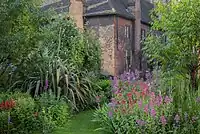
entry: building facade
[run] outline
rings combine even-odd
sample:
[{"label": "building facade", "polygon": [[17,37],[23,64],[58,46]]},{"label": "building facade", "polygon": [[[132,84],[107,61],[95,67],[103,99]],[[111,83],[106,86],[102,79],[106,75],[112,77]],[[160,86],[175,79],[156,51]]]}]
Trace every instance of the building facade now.
[{"label": "building facade", "polygon": [[46,0],[46,3],[44,3],[43,8],[46,9],[53,7],[57,12],[67,12],[75,19],[76,23],[79,28],[83,29],[84,25],[88,28],[93,29],[99,38],[101,44],[102,52],[102,73],[108,75],[118,75],[126,71],[132,71],[136,69],[141,71],[147,68],[145,60],[141,52],[142,43],[141,42],[145,37],[148,31],[151,26],[150,24],[151,20],[149,15],[154,6],[153,5],[151,0]]},{"label": "building facade", "polygon": [[144,58],[142,55],[141,48],[142,46],[141,39],[144,39],[151,25],[150,13],[154,6],[150,1],[146,0],[100,0],[102,1],[96,0],[85,0],[85,8],[84,16],[87,23],[87,27],[94,29],[101,43],[102,53],[102,73],[110,75],[118,75],[126,71],[132,71],[136,69],[142,71],[146,70],[147,66]]}]

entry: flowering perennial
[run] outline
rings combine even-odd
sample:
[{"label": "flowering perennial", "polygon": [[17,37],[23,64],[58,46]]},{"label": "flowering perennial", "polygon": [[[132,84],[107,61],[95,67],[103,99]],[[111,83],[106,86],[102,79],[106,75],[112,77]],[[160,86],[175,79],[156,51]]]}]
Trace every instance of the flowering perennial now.
[{"label": "flowering perennial", "polygon": [[16,104],[15,100],[11,99],[10,100],[2,101],[0,104],[0,109],[3,110],[8,110],[14,108]]}]

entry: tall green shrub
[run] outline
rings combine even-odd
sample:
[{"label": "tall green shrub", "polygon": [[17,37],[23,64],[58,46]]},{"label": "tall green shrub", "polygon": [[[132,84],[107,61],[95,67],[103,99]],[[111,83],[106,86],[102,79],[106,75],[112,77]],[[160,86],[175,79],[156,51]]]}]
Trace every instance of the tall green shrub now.
[{"label": "tall green shrub", "polygon": [[181,77],[185,79],[190,79],[192,88],[197,88],[197,72],[199,68],[198,60],[199,52],[198,54],[200,40],[199,35],[200,27],[199,29],[200,15],[200,0],[183,0],[179,1],[175,0],[171,0],[167,3],[157,2],[152,14],[152,21],[153,19],[152,28],[153,31],[162,31],[162,35],[154,34],[149,35],[146,41],[144,49],[151,62],[152,61],[155,61],[161,65],[163,72],[168,75]]}]

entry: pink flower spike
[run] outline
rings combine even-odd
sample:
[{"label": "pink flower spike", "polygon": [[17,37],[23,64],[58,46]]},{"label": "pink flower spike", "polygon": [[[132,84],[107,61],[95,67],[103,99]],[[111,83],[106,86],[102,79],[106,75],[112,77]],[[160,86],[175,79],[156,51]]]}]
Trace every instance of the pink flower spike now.
[{"label": "pink flower spike", "polygon": [[162,115],[160,118],[160,121],[164,127],[167,123],[167,121],[165,117],[165,116]]},{"label": "pink flower spike", "polygon": [[156,98],[156,102],[155,102],[157,106],[159,106],[163,103],[163,99],[161,95],[158,95]]},{"label": "pink flower spike", "polygon": [[141,99],[138,101],[138,104],[139,108],[142,108],[142,103],[143,103]]},{"label": "pink flower spike", "polygon": [[153,108],[154,106],[154,102],[151,98],[149,104],[150,108]]},{"label": "pink flower spike", "polygon": [[155,100],[153,99],[155,99],[155,94],[156,93],[152,92],[150,94],[151,99]]},{"label": "pink flower spike", "polygon": [[172,102],[172,98],[168,97],[170,96],[165,96],[164,102],[167,104],[171,103]]},{"label": "pink flower spike", "polygon": [[136,120],[136,123],[140,126],[144,126],[146,124],[145,121],[141,120]]},{"label": "pink flower spike", "polygon": [[156,117],[156,112],[154,108],[152,108],[151,111],[151,115],[152,117]]},{"label": "pink flower spike", "polygon": [[144,111],[147,115],[149,111],[148,106],[149,105],[145,105],[144,107]]},{"label": "pink flower spike", "polygon": [[150,88],[147,86],[149,85],[143,82],[140,82],[140,87],[142,91],[146,94],[148,92],[148,88]]}]

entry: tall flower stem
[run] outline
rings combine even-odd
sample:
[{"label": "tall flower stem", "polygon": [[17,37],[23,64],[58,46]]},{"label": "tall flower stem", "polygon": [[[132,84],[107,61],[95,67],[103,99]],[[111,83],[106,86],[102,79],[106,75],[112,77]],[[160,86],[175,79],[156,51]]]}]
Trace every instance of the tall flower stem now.
[{"label": "tall flower stem", "polygon": [[8,123],[7,128],[8,126],[8,133],[6,134],[10,134],[10,111],[8,111]]}]

